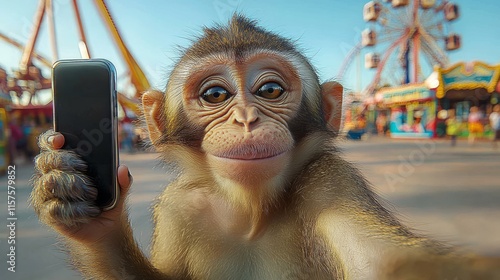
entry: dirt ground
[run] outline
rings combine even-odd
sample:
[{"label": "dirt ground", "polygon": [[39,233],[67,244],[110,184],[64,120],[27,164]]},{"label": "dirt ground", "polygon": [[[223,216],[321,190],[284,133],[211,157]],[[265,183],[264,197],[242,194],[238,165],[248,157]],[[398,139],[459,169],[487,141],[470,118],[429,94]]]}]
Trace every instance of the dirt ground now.
[{"label": "dirt ground", "polygon": [[[457,147],[452,148],[447,141],[441,140],[434,141],[392,140],[385,138],[373,137],[364,141],[339,141],[346,158],[357,165],[386,203],[406,223],[420,232],[483,254],[500,256],[500,150],[493,150],[489,142],[479,142],[473,147],[469,147],[466,142],[459,142]],[[21,163],[16,166],[16,245],[16,273],[7,271],[8,250],[7,205],[7,180],[5,176],[0,177],[0,219],[4,224],[0,229],[0,248],[2,263],[0,267],[0,279],[82,279],[79,275],[68,267],[65,254],[58,249],[56,236],[49,229],[39,223],[32,209],[26,204],[31,188],[28,181],[34,169],[31,164]],[[157,155],[152,153],[121,154],[121,161],[129,166],[134,177],[134,182],[129,201],[132,224],[135,236],[142,248],[147,252],[152,230],[149,209],[153,200],[171,177],[166,169],[159,166],[156,160]]]}]

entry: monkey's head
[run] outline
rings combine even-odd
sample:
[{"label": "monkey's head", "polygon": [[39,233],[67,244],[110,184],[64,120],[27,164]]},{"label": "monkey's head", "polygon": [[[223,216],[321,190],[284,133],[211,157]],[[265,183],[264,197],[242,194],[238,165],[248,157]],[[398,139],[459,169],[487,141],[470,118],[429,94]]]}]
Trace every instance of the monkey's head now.
[{"label": "monkey's head", "polygon": [[228,25],[205,29],[203,35],[186,50],[170,75],[165,94],[151,90],[143,95],[143,106],[151,140],[156,149],[170,156],[186,169],[193,169],[193,160],[197,161],[197,172],[208,173],[218,182],[232,182],[247,189],[280,187],[296,166],[313,156],[315,150],[320,150],[326,139],[336,135],[339,125],[339,117],[342,99],[342,88],[338,83],[330,82],[320,85],[317,74],[309,62],[294,46],[291,41],[261,28],[245,17],[235,15]]}]

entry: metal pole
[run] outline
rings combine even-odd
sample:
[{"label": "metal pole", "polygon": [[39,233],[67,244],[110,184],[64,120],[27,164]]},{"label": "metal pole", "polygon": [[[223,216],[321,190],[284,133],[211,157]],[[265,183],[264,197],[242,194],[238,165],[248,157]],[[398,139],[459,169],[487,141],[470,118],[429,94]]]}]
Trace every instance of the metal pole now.
[{"label": "metal pole", "polygon": [[26,74],[28,67],[31,63],[31,60],[34,48],[43,18],[45,11],[45,0],[40,0],[33,22],[35,24],[34,29],[29,40],[24,49],[21,59],[20,65],[20,69],[21,73]]},{"label": "metal pole", "polygon": [[79,46],[80,51],[82,59],[83,58],[87,58],[87,59],[91,57],[90,53],[88,49],[87,41],[85,35],[81,18],[78,6],[76,0],[73,0],[73,6],[78,27],[80,39]]},{"label": "metal pole", "polygon": [[131,76],[131,80],[136,89],[136,97],[140,97],[144,91],[150,88],[150,85],[148,80],[144,73],[126,46],[108,10],[104,0],[93,0],[111,34],[129,68]]},{"label": "metal pole", "polygon": [[56,37],[55,26],[53,10],[52,0],[46,0],[46,8],[48,20],[49,30],[49,34],[51,45],[53,62],[55,62],[58,58],[58,54]]},{"label": "metal pole", "polygon": [[416,83],[418,82],[418,78],[419,62],[420,40],[420,33],[419,12],[419,2],[421,1],[415,0],[414,0],[413,21],[413,27],[416,28],[413,38],[413,45],[412,43],[413,51],[413,82]]}]

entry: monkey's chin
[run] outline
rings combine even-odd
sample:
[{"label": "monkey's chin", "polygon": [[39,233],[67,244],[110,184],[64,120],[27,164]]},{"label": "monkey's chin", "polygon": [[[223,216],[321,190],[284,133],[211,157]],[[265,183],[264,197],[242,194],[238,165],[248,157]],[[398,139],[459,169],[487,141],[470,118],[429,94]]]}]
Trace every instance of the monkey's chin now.
[{"label": "monkey's chin", "polygon": [[215,175],[221,176],[245,187],[256,188],[266,185],[278,177],[281,177],[287,168],[291,156],[289,152],[285,152],[277,155],[264,158],[250,159],[241,159],[220,157],[209,154],[207,155],[208,163],[213,170]]}]

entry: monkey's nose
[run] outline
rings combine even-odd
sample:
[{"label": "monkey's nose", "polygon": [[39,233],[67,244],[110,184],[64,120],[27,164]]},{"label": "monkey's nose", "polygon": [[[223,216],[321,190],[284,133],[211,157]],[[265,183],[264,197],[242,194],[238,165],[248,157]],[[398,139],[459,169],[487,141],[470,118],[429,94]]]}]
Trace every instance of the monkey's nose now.
[{"label": "monkey's nose", "polygon": [[259,114],[257,108],[256,108],[252,106],[251,107],[247,107],[239,109],[234,110],[234,119],[235,123],[243,125],[245,129],[245,132],[250,132],[252,129],[253,125],[257,123],[259,119]]}]

